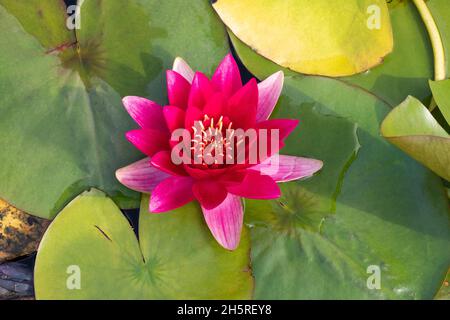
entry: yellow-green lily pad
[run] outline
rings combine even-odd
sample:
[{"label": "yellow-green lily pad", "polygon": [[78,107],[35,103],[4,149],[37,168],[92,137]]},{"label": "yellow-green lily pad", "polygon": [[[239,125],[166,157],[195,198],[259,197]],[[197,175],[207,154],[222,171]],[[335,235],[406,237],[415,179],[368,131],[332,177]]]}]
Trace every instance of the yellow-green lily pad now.
[{"label": "yellow-green lily pad", "polygon": [[433,96],[441,112],[449,125],[450,123],[450,80],[445,80],[441,81],[430,81],[430,86],[433,93]]},{"label": "yellow-green lily pad", "polygon": [[267,0],[254,1],[248,0],[216,0],[213,5],[222,20],[234,34],[260,54],[284,67],[289,68],[300,73],[333,76],[342,76],[356,74],[369,69],[381,63],[384,57],[393,50],[393,38],[388,8],[384,0],[338,0],[334,1],[322,0],[285,0],[281,1]]},{"label": "yellow-green lily pad", "polygon": [[405,101],[394,109],[384,120],[381,126],[382,135],[395,145],[445,179],[450,181],[450,137],[434,118],[425,106],[418,100],[412,97],[408,97]]},{"label": "yellow-green lily pad", "polygon": [[192,203],[172,212],[160,215],[151,215],[148,211],[148,196],[143,199],[139,228],[139,243],[128,221],[113,201],[100,191],[93,190],[77,197],[60,213],[50,226],[41,243],[37,257],[35,269],[35,290],[37,299],[247,299],[252,296],[253,282],[249,265],[249,236],[245,229],[239,249],[232,252],[223,249],[214,240],[204,222],[200,208],[197,204]]}]

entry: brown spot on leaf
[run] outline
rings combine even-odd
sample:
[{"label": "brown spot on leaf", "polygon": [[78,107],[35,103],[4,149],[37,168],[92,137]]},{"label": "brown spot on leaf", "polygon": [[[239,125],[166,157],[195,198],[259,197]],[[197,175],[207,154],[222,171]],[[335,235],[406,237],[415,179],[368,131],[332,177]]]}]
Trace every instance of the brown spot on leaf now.
[{"label": "brown spot on leaf", "polygon": [[0,199],[0,264],[4,261],[9,260],[32,253],[37,249],[40,240],[49,224],[49,221],[28,215],[28,214],[12,206],[5,201]]}]

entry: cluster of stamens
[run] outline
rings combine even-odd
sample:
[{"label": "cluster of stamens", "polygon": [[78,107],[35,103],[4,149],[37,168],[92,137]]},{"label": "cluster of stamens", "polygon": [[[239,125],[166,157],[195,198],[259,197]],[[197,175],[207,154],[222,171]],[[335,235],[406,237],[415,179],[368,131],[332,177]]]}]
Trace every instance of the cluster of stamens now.
[{"label": "cluster of stamens", "polygon": [[[214,118],[205,114],[203,120],[195,121],[194,126],[192,126],[193,132],[193,138],[191,141],[191,149],[193,154],[194,164],[200,165],[206,167],[217,167],[224,164],[228,161],[234,159],[234,153],[235,147],[239,146],[244,141],[238,137],[235,137],[235,131],[233,128],[233,123],[221,116],[216,122]],[[233,140],[235,140],[235,145],[233,145]]]}]

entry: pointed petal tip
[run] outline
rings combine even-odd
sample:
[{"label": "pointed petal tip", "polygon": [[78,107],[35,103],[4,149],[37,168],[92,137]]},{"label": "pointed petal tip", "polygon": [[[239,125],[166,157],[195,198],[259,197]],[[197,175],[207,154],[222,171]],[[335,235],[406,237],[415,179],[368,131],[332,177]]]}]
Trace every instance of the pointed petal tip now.
[{"label": "pointed petal tip", "polygon": [[272,86],[275,85],[283,87],[284,81],[285,76],[283,71],[281,70],[280,70],[276,72],[267,77],[266,79],[260,82],[260,84],[267,82],[271,84]]},{"label": "pointed petal tip", "polygon": [[177,69],[181,66],[188,66],[187,62],[182,58],[180,56],[176,56],[178,57],[175,57],[172,68],[172,70],[177,71]]},{"label": "pointed petal tip", "polygon": [[[280,70],[272,75],[274,78],[275,85],[279,88],[281,94],[281,89],[282,89],[284,85],[284,81],[285,77],[284,72]],[[279,94],[278,95],[279,97]]]},{"label": "pointed petal tip", "polygon": [[216,90],[221,91],[228,97],[232,96],[235,93],[242,87],[242,81],[238,64],[231,53],[228,53],[222,60],[219,64],[214,73],[211,79],[211,81]]},{"label": "pointed petal tip", "polygon": [[276,72],[272,75],[274,76],[277,75],[275,76],[280,77],[284,79],[284,71],[280,70]]},{"label": "pointed petal tip", "polygon": [[125,134],[126,139],[131,142],[130,138],[131,139],[132,139],[133,131],[135,130],[130,130],[132,131],[127,131]]},{"label": "pointed petal tip", "polygon": [[323,161],[316,159],[312,159],[311,159],[313,163],[314,161],[315,167],[314,165],[314,170],[313,174],[314,174],[321,170],[322,169],[324,164]]},{"label": "pointed petal tip", "polygon": [[139,131],[137,130],[129,130],[131,131],[127,131],[125,134],[126,139],[130,142],[133,143],[135,137],[136,131]]},{"label": "pointed petal tip", "polygon": [[122,98],[122,102],[124,106],[126,106],[128,102],[128,100],[130,97],[131,96],[126,96]]},{"label": "pointed petal tip", "polygon": [[136,96],[126,96],[122,98],[122,102],[124,106],[128,108],[129,107],[131,107],[135,104],[133,103],[137,103],[141,101],[148,101],[149,103],[153,103],[152,101],[142,97]]},{"label": "pointed petal tip", "polygon": [[231,61],[236,62],[231,52],[230,52],[226,54],[222,61]]},{"label": "pointed petal tip", "polygon": [[167,128],[162,120],[163,120],[162,107],[158,104],[152,101],[142,97],[136,96],[127,96],[122,98],[122,102],[127,112],[136,123],[142,128],[157,129],[163,131],[167,131]]},{"label": "pointed petal tip", "polygon": [[278,71],[267,78],[263,81],[258,84],[258,91],[259,97],[258,104],[257,121],[263,121],[268,119],[273,111],[278,101],[281,94],[284,83],[284,71]]},{"label": "pointed petal tip", "polygon": [[275,181],[278,183],[283,182],[288,182],[311,177],[323,167],[323,162],[320,160],[313,159],[294,156],[282,155],[274,155],[274,156],[257,165],[253,169],[271,177]]},{"label": "pointed petal tip", "polygon": [[180,57],[176,57],[173,64],[172,70],[178,73],[184,77],[189,83],[192,83],[194,76],[194,72],[186,61]]},{"label": "pointed petal tip", "polygon": [[122,182],[123,180],[123,169],[125,168],[119,168],[121,169],[117,169],[115,172],[115,176],[118,181],[123,184]]},{"label": "pointed petal tip", "polygon": [[125,108],[126,109],[129,114],[130,112],[130,110],[133,106],[133,101],[140,97],[132,96],[126,96],[122,98],[122,103]]},{"label": "pointed petal tip", "polygon": [[163,211],[162,212],[161,208],[157,202],[156,204],[153,200],[152,202],[152,197],[150,197],[149,208],[149,212],[152,213],[162,213]]},{"label": "pointed petal tip", "polygon": [[250,86],[252,86],[257,87],[258,83],[256,79],[257,78],[252,77],[248,82]]},{"label": "pointed petal tip", "polygon": [[239,242],[233,243],[235,244],[222,243],[218,242],[223,248],[229,251],[234,251],[238,248],[239,244]]},{"label": "pointed petal tip", "polygon": [[304,177],[310,177],[312,176],[322,169],[324,164],[323,161],[317,159],[296,157],[300,163],[300,165],[304,167],[304,170],[310,174]]},{"label": "pointed petal tip", "polygon": [[190,92],[191,88],[191,82],[187,80],[184,76],[177,72],[173,70],[166,70],[166,79],[168,99],[170,105],[181,107],[182,109],[186,109],[188,102]]},{"label": "pointed petal tip", "polygon": [[[285,121],[284,124],[286,125],[285,128],[286,132],[286,136],[290,135],[298,126],[300,122],[300,120],[298,119],[282,119],[280,120]],[[277,118],[276,120],[278,120]]]},{"label": "pointed petal tip", "polygon": [[149,158],[145,158],[122,168],[116,170],[115,175],[118,181],[129,189],[144,193],[150,193],[153,189],[158,183],[170,176],[152,166]]}]

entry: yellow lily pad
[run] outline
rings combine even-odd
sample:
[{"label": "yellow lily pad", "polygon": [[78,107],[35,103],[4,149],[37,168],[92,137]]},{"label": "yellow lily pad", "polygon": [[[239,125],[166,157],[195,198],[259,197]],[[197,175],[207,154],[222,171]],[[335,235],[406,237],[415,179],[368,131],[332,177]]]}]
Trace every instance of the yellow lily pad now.
[{"label": "yellow lily pad", "polygon": [[301,73],[331,76],[344,76],[359,73],[369,69],[381,63],[384,57],[393,50],[393,37],[389,13],[385,0],[336,0],[332,1],[324,0],[216,0],[213,6],[223,21],[236,36],[260,54],[282,66]]}]

